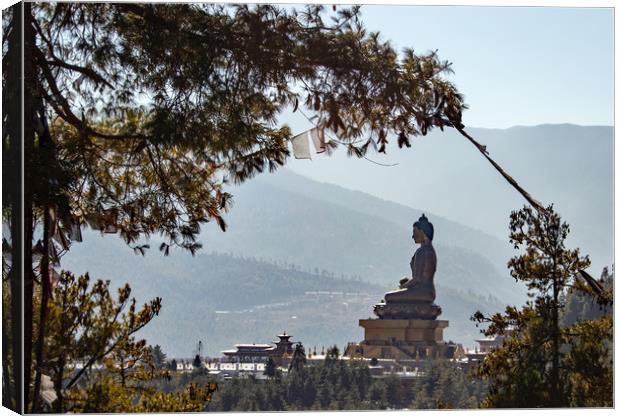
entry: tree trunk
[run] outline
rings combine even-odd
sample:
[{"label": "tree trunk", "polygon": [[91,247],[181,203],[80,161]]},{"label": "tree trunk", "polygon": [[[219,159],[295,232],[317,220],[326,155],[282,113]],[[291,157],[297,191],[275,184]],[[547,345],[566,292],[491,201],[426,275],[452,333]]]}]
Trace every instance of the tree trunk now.
[{"label": "tree trunk", "polygon": [[21,414],[23,397],[21,378],[22,374],[22,308],[23,304],[22,257],[23,236],[22,201],[23,168],[22,161],[22,126],[23,116],[21,104],[21,99],[23,91],[22,63],[23,39],[22,10],[24,3],[18,3],[11,7],[12,14],[8,39],[7,53],[3,65],[6,69],[5,77],[6,87],[3,92],[4,109],[6,109],[8,141],[3,141],[4,150],[3,155],[3,193],[9,209],[8,217],[10,224],[11,254],[11,267],[8,275],[10,287],[10,339],[12,359],[10,373],[6,375],[7,387],[13,394],[9,408]]},{"label": "tree trunk", "polygon": [[40,268],[41,282],[41,298],[40,313],[38,337],[36,349],[36,368],[33,397],[32,412],[36,413],[40,410],[38,405],[39,399],[40,387],[44,361],[44,345],[49,293],[51,289],[50,285],[49,260],[50,226],[50,219],[49,208],[47,205],[44,209],[43,232],[43,255]]},{"label": "tree trunk", "polygon": [[10,337],[7,326],[7,322],[6,311],[3,311],[2,322],[2,361],[3,359],[2,366],[3,375],[2,382],[2,405],[10,409],[13,408],[12,401],[12,397],[11,380],[8,362],[9,352]]},{"label": "tree trunk", "polygon": [[34,127],[36,84],[34,55],[35,33],[32,24],[31,2],[23,2],[24,12],[24,57],[23,61],[24,69],[24,109],[23,138],[24,166],[23,219],[24,223],[23,244],[24,285],[23,324],[23,339],[24,409],[26,409],[30,401],[30,390],[32,353],[33,319],[33,301],[34,279],[32,249],[33,229],[34,225],[32,185],[33,181],[32,174],[32,158],[34,154]]},{"label": "tree trunk", "polygon": [[63,391],[62,387],[64,375],[64,369],[67,362],[61,357],[58,363],[58,370],[56,379],[54,381],[54,385],[57,396],[57,399],[54,403],[53,409],[55,413],[61,413],[64,411],[63,406]]},{"label": "tree trunk", "polygon": [[557,263],[554,258],[553,296],[552,323],[553,326],[552,331],[553,346],[552,347],[552,376],[551,395],[552,393],[551,403],[553,407],[558,407],[560,404],[559,377],[559,322],[558,313],[559,283],[556,270],[557,266],[556,265]]}]

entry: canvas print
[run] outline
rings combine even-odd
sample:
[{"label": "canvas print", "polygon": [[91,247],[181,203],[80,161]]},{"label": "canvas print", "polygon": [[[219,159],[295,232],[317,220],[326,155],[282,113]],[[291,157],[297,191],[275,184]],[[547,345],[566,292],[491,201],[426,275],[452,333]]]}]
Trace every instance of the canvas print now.
[{"label": "canvas print", "polygon": [[100,2],[22,2],[2,11],[2,140],[2,405],[18,413],[106,413],[551,408],[613,408],[613,289],[614,9],[610,7],[485,7],[461,6]]}]

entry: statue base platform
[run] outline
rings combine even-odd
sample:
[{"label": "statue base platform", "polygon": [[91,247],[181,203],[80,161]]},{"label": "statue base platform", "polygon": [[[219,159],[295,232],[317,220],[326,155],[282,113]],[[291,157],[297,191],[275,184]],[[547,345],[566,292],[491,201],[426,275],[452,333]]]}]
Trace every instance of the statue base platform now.
[{"label": "statue base platform", "polygon": [[365,329],[365,341],[398,342],[443,342],[443,330],[449,326],[449,322],[445,320],[405,319],[361,319],[358,324]]},{"label": "statue base platform", "polygon": [[375,305],[373,311],[375,315],[382,319],[418,320],[435,320],[442,312],[441,307],[433,303],[423,302],[395,303],[380,303]]},{"label": "statue base platform", "polygon": [[457,344],[446,344],[443,339],[443,331],[450,323],[445,320],[405,319],[364,319],[359,321],[359,325],[363,327],[365,331],[364,341],[358,344],[349,344],[346,349],[345,355],[352,357],[374,358],[381,359],[412,360],[438,358],[452,358]]}]

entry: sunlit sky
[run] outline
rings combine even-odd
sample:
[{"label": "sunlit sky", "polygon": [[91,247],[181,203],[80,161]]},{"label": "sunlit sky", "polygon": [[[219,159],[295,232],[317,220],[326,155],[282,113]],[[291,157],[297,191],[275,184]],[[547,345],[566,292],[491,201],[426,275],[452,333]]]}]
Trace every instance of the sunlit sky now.
[{"label": "sunlit sky", "polygon": [[411,47],[420,52],[438,49],[439,57],[453,63],[454,74],[450,78],[464,95],[470,108],[464,115],[465,124],[470,126],[504,128],[516,125],[533,125],[547,123],[570,123],[586,125],[613,125],[614,62],[613,57],[613,10],[609,8],[422,6],[366,5],[362,8],[362,19],[370,30],[379,32],[399,50],[405,47]]},{"label": "sunlit sky", "polygon": [[[462,119],[467,127],[504,128],[545,124],[614,125],[614,17],[612,8],[427,6],[363,5],[361,18],[369,30],[379,31],[398,51],[408,46],[421,53],[437,49],[440,57],[453,63],[454,74],[449,77],[464,95],[469,107]],[[477,186],[481,178],[470,176],[471,166],[486,166],[486,161],[463,143],[462,149],[448,140],[427,141],[415,140],[413,151],[405,155],[392,149],[387,155],[372,154],[371,159],[387,164],[398,163],[402,165],[387,168],[344,156],[344,150],[330,158],[315,156],[312,161],[289,159],[287,168],[318,181],[331,183],[425,210],[471,226],[500,238],[505,238],[505,227],[495,226],[505,223],[508,211],[482,207],[472,200],[457,204],[452,203],[453,196],[467,188],[470,195],[484,194]],[[297,113],[283,114],[282,121],[288,123],[296,134],[313,126]],[[440,161],[450,160],[450,172],[433,168]],[[512,206],[518,206],[524,202],[514,190],[510,195]],[[496,159],[500,165],[522,164],[507,157]],[[460,180],[449,180],[435,187],[445,175],[457,175]],[[489,171],[484,180],[501,179],[495,171]],[[523,186],[531,192],[539,184],[522,181]],[[362,180],[359,172],[375,172]],[[538,193],[540,199],[549,200],[549,195]],[[365,162],[365,167],[354,170]],[[480,222],[473,220],[478,214]],[[490,148],[492,156],[496,149]],[[410,171],[401,170],[408,166]]]}]

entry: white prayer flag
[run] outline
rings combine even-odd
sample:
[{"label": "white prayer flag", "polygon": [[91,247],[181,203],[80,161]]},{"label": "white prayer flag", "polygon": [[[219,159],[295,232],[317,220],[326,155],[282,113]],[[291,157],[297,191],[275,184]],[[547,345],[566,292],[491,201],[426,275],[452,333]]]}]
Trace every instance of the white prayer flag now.
[{"label": "white prayer flag", "polygon": [[310,135],[314,145],[316,152],[320,154],[321,153],[325,152],[326,148],[325,144],[324,133],[323,129],[318,128],[314,128],[310,130]]},{"label": "white prayer flag", "polygon": [[309,144],[309,132],[307,131],[293,137],[292,141],[294,157],[297,159],[311,159]]},{"label": "white prayer flag", "polygon": [[82,237],[80,225],[79,223],[73,223],[71,226],[71,231],[70,236],[71,240],[79,242],[82,242]]},{"label": "white prayer flag", "polygon": [[53,383],[50,376],[46,375],[41,375],[40,393],[40,397],[46,406],[51,407],[52,403],[57,399],[57,395],[55,391]]}]

